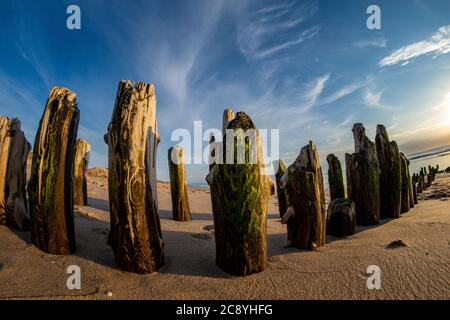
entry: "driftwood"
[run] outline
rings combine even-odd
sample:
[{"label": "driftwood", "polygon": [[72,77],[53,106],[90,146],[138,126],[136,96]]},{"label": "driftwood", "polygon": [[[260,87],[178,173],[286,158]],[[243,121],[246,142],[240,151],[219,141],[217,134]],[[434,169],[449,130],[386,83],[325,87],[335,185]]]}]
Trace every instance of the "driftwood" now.
[{"label": "driftwood", "polygon": [[24,134],[21,130],[21,125],[18,119],[11,120],[6,117],[0,117],[0,225],[6,225],[15,227],[21,230],[27,230],[29,225],[28,208],[26,198],[26,163],[28,154],[31,148],[30,144],[25,138]]},{"label": "driftwood", "polygon": [[281,219],[285,212],[286,213],[287,208],[285,190],[280,186],[281,179],[284,174],[286,170],[286,167],[283,161],[281,159],[277,161],[274,161],[274,165],[273,163],[274,168],[277,168],[277,171],[275,175],[276,181],[276,185],[278,204],[280,217]]},{"label": "driftwood", "polygon": [[410,197],[409,178],[408,161],[404,154],[402,152],[401,155],[401,171],[402,185],[401,192],[402,190],[401,199],[401,213],[405,213],[409,211],[410,207]]},{"label": "driftwood", "polygon": [[191,215],[189,206],[188,193],[186,179],[186,174],[185,170],[183,150],[181,146],[174,147],[169,148],[168,153],[169,172],[170,178],[170,182],[172,205],[173,219],[176,221],[191,221]]},{"label": "driftwood", "polygon": [[78,139],[76,142],[74,164],[74,193],[73,200],[75,205],[82,206],[86,206],[88,201],[87,188],[87,173],[90,155],[91,146],[86,141],[82,139]]},{"label": "driftwood", "polygon": [[326,218],[323,179],[318,153],[314,144],[311,141],[308,145],[302,148],[299,155],[295,161],[286,171],[281,180],[281,186],[285,188],[288,208],[286,213],[282,216],[282,223],[287,223],[288,235],[288,246],[294,247],[305,250],[313,250],[325,244],[326,236]]},{"label": "driftwood", "polygon": [[75,252],[75,241],[73,207],[73,168],[75,144],[80,116],[76,101],[76,95],[68,89],[55,87],[51,91],[39,126],[34,145],[31,175],[28,187],[31,239],[38,248],[47,253],[64,255]]},{"label": "driftwood", "polygon": [[389,141],[388,133],[383,125],[378,125],[375,141],[377,154],[380,170],[380,218],[400,218],[401,200],[401,187],[402,183],[401,176],[401,162],[399,149],[395,141]]},{"label": "driftwood", "polygon": [[353,235],[355,232],[356,220],[355,205],[353,201],[349,199],[334,199],[329,205],[327,215],[327,227],[326,225],[327,234],[337,237],[343,237]]},{"label": "driftwood", "polygon": [[[239,143],[233,143],[233,150],[226,150],[223,154],[224,164],[214,164],[211,169],[206,179],[210,186],[213,210],[216,247],[216,263],[221,269],[230,274],[244,276],[263,271],[266,267],[267,260],[266,227],[268,200],[274,189],[270,179],[265,173],[261,139],[257,130],[250,117],[243,112],[239,112],[234,120],[229,123],[227,129],[233,129]],[[238,162],[238,149],[244,150],[243,164]],[[231,163],[226,161],[226,152],[234,152]],[[253,130],[254,135],[245,140],[245,134]],[[224,135],[224,145],[226,147],[227,135]],[[252,162],[252,152],[255,156]]]},{"label": "driftwood", "polygon": [[330,154],[327,156],[328,168],[328,178],[330,193],[330,201],[337,199],[346,197],[341,164],[338,158],[334,154]]},{"label": "driftwood", "polygon": [[357,224],[366,226],[379,224],[380,212],[380,190],[379,181],[380,173],[375,144],[369,140],[365,133],[365,130],[362,124],[358,123],[353,126],[353,132],[355,143],[355,153],[346,155],[347,192],[349,198],[354,201],[356,210],[356,216]]},{"label": "driftwood", "polygon": [[120,81],[111,121],[108,128],[107,141],[109,153],[109,170],[110,228],[108,243],[112,248],[119,266],[123,270],[142,274],[156,272],[164,263],[163,243],[158,210],[156,180],[156,153],[159,139],[156,116],[156,97],[153,85],[140,82],[134,84],[129,81]]}]

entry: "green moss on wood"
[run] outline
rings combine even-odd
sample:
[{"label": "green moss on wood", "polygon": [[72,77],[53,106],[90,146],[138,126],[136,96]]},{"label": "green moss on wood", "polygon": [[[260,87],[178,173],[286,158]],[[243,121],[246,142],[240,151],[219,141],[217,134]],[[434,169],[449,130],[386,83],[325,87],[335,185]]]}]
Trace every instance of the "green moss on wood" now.
[{"label": "green moss on wood", "polygon": [[333,201],[335,199],[344,198],[346,197],[342,171],[341,164],[338,158],[333,154],[327,155],[328,168],[329,166],[328,173],[328,178],[330,194],[330,201]]},{"label": "green moss on wood", "polygon": [[51,92],[40,123],[34,146],[31,175],[28,187],[30,218],[31,240],[42,251],[53,254],[67,254],[75,251],[75,242],[73,212],[73,169],[74,151],[79,119],[79,111],[77,107],[75,94],[64,88],[53,88]]},{"label": "green moss on wood", "polygon": [[[223,153],[224,164],[214,164],[211,168],[209,183],[210,185],[214,216],[216,247],[216,262],[224,271],[234,275],[244,276],[264,270],[266,266],[267,255],[266,248],[266,221],[268,196],[266,185],[268,176],[262,176],[258,164],[249,163],[249,149],[250,143],[248,139],[244,139],[245,143],[245,163],[237,164],[237,145],[234,143],[234,163],[226,163],[226,152]],[[256,128],[248,115],[240,111],[234,119],[228,125],[228,129],[243,129],[236,132],[238,138],[243,138],[244,131]],[[224,140],[225,146],[227,137],[225,135]]]}]

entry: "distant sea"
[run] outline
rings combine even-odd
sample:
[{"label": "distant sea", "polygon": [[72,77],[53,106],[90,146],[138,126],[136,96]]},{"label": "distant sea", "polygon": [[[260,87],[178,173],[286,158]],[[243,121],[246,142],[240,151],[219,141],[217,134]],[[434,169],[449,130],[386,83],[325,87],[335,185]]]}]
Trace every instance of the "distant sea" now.
[{"label": "distant sea", "polygon": [[[420,167],[426,167],[428,171],[428,165],[435,167],[439,165],[440,170],[444,170],[450,166],[450,145],[440,147],[412,154],[406,156],[410,161],[410,172],[411,174],[420,172]],[[206,182],[202,182],[198,183],[189,183],[189,186],[193,187],[200,188],[208,189],[209,187]],[[323,168],[324,185],[327,192],[328,190],[328,182],[327,169]],[[345,184],[345,163],[341,163],[343,171],[344,179]]]},{"label": "distant sea", "polygon": [[188,186],[196,188],[207,189],[209,188],[208,184],[206,183],[207,182],[203,183],[199,182],[201,183],[188,183]]},{"label": "distant sea", "polygon": [[411,174],[420,172],[420,167],[426,167],[428,170],[428,165],[435,167],[438,165],[440,170],[444,170],[450,166],[450,145],[445,146],[428,150],[413,154],[407,155],[407,157],[410,161],[410,170]]},{"label": "distant sea", "polygon": [[[446,145],[441,147],[427,150],[412,154],[406,155],[410,162],[410,174],[419,173],[421,167],[426,167],[428,172],[428,165],[435,167],[439,164],[439,170],[444,170],[450,166],[450,145]],[[323,173],[325,190],[328,192],[328,176],[327,169],[322,166]],[[344,184],[346,184],[345,162],[341,162],[344,178]]]}]

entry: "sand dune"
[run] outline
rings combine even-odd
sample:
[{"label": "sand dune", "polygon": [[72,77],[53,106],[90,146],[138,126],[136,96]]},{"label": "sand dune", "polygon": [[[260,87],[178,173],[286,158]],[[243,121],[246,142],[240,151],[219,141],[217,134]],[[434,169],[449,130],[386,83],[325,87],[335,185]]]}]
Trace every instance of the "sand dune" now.
[{"label": "sand dune", "polygon": [[[158,194],[167,263],[159,272],[151,275],[140,275],[123,272],[117,268],[111,249],[106,244],[109,222],[107,180],[105,176],[89,177],[89,207],[76,207],[75,223],[78,248],[76,254],[69,256],[56,256],[45,254],[29,243],[29,235],[0,226],[0,299],[36,298],[41,299],[450,299],[450,204],[448,191],[450,187],[450,174],[438,176],[433,187],[426,193],[443,195],[438,199],[422,200],[420,204],[397,220],[382,220],[381,225],[374,227],[358,227],[356,235],[343,239],[328,237],[326,245],[313,252],[305,252],[294,249],[285,249],[286,229],[279,223],[276,198],[270,200],[268,227],[268,245],[269,263],[266,271],[244,278],[230,276],[219,269],[215,264],[214,240],[207,228],[212,222],[209,190],[190,188],[189,192],[193,221],[187,223],[171,221],[170,195],[169,184],[159,183]],[[66,268],[73,264],[80,266],[82,271],[82,290],[68,290],[66,286]],[[378,265],[381,269],[382,290],[369,290],[366,286],[367,275],[366,270],[369,265]],[[407,245],[391,249],[387,246],[394,240],[401,240]],[[423,199],[430,199],[424,194]]]}]

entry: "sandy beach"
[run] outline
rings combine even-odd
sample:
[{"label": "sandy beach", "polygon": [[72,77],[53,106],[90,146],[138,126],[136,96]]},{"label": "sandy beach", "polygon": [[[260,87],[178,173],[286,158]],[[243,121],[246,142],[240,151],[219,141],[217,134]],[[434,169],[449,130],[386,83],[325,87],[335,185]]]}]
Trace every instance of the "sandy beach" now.
[{"label": "sandy beach", "polygon": [[[74,255],[56,256],[43,253],[30,243],[29,235],[0,225],[0,299],[450,299],[450,279],[448,275],[450,268],[450,174],[439,174],[431,187],[421,197],[420,203],[399,219],[385,219],[376,227],[358,227],[355,235],[341,239],[328,236],[326,245],[313,253],[285,247],[286,241],[286,227],[280,224],[276,196],[271,197],[268,218],[268,266],[265,271],[245,278],[231,276],[221,271],[215,264],[215,248],[213,235],[208,231],[213,222],[209,191],[205,189],[189,188],[189,197],[193,220],[189,222],[176,222],[172,220],[169,184],[162,182],[158,184],[159,209],[165,246],[166,265],[156,273],[149,275],[138,275],[119,270],[115,262],[112,250],[106,243],[109,226],[108,184],[107,179],[99,170],[89,176],[88,190],[89,196],[89,206],[75,208],[75,218],[77,249]],[[68,290],[66,286],[67,275],[66,270],[69,265],[78,265],[81,269],[82,290]],[[374,264],[381,268],[381,290],[368,290],[366,268]],[[402,240],[407,246],[391,248],[387,245],[396,240]]]}]

